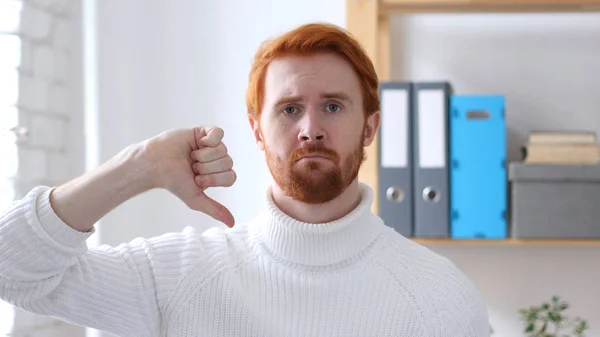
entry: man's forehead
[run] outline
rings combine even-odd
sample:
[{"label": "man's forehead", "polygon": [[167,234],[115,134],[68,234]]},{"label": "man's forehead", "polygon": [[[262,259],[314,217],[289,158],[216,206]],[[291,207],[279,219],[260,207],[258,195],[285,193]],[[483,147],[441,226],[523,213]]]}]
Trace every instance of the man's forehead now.
[{"label": "man's forehead", "polygon": [[275,96],[300,96],[323,97],[325,98],[333,96],[346,95],[351,95],[351,91],[348,90],[348,86],[342,85],[339,83],[323,81],[317,81],[308,83],[300,81],[296,82],[290,79],[283,81],[279,84],[272,87],[268,91]]},{"label": "man's forehead", "polygon": [[336,62],[322,58],[284,58],[274,60],[267,69],[265,81],[265,87],[267,96],[296,96],[300,95],[325,96],[334,93],[345,93],[350,96],[353,85],[358,85],[358,79],[350,78],[355,75],[350,67],[343,65],[343,61]]},{"label": "man's forehead", "polygon": [[344,72],[352,69],[351,63],[341,56],[334,53],[316,53],[318,54],[304,55],[286,55],[277,57],[270,62],[269,67],[281,70],[294,71],[299,71],[309,69],[313,69],[333,71],[342,71]]}]

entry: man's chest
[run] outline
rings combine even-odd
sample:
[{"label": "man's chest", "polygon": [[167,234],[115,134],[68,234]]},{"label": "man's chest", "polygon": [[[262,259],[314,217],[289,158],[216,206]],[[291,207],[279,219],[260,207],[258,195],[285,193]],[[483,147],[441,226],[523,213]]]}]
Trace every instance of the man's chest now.
[{"label": "man's chest", "polygon": [[358,274],[332,275],[292,273],[274,269],[257,273],[248,272],[215,279],[201,290],[193,293],[167,318],[168,336],[330,336],[424,336],[422,321],[411,300],[390,280]]}]

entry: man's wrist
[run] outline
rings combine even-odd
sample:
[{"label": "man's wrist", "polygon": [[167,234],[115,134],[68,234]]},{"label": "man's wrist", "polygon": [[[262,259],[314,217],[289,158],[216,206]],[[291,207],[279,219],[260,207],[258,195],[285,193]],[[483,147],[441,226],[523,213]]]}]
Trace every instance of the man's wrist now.
[{"label": "man's wrist", "polygon": [[160,187],[159,179],[160,175],[159,168],[156,161],[151,158],[151,154],[144,143],[132,144],[126,148],[118,155],[113,158],[111,165],[113,165],[115,177],[119,182],[117,185],[118,192],[127,199],[134,197],[149,190]]},{"label": "man's wrist", "polygon": [[57,187],[50,195],[50,203],[54,211],[61,220],[71,227],[82,232],[88,232],[97,221],[113,209],[129,199],[152,188],[152,166],[145,164],[141,149],[137,145],[128,147],[106,162],[93,170],[77,178]]}]

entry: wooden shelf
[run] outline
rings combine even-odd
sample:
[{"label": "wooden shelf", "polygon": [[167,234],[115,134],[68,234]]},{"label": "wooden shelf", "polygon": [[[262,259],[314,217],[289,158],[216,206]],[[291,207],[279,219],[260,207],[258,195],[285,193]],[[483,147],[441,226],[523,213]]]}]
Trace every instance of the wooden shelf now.
[{"label": "wooden shelf", "polygon": [[515,239],[511,238],[505,239],[475,239],[471,240],[465,239],[454,239],[442,238],[438,239],[434,238],[413,238],[412,240],[420,244],[427,246],[550,246],[554,247],[558,246],[573,247],[600,247],[600,239]]},{"label": "wooden shelf", "polygon": [[494,13],[511,12],[571,12],[600,11],[600,0],[381,0],[381,5],[379,9],[379,14],[404,13],[439,13],[458,12],[462,13],[475,12],[490,12]]},{"label": "wooden shelf", "polygon": [[[346,27],[359,41],[372,61],[380,81],[390,81],[391,67],[391,52],[390,15],[397,13],[450,13],[489,12],[493,13],[510,12],[535,13],[560,12],[600,12],[600,0],[346,0]],[[365,149],[367,158],[359,172],[359,180],[371,186],[374,191],[374,197],[372,210],[375,214],[379,214],[378,139],[373,144]],[[600,245],[595,241],[584,242],[558,240],[551,242],[542,240],[539,244],[565,245],[574,242],[578,245],[586,244],[593,245]],[[537,244],[535,240],[524,243],[520,241],[505,240],[495,244],[510,245]],[[478,243],[468,242],[472,245]]]}]

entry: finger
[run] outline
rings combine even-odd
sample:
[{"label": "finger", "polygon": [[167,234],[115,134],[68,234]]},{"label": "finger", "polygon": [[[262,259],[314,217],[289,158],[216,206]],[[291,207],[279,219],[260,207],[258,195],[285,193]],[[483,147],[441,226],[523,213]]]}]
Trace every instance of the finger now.
[{"label": "finger", "polygon": [[220,142],[216,147],[204,147],[197,150],[191,152],[191,156],[193,160],[201,162],[210,162],[219,159],[224,158],[227,154],[227,149],[224,143]]},{"label": "finger", "polygon": [[193,162],[192,167],[193,171],[197,174],[203,175],[216,173],[225,172],[233,168],[233,161],[229,155],[225,157],[211,162],[204,163],[200,162]]},{"label": "finger", "polygon": [[224,206],[218,202],[204,194],[202,194],[190,200],[186,203],[188,207],[194,210],[200,211],[223,223],[229,227],[233,227],[235,222],[234,218],[231,212]]},{"label": "finger", "polygon": [[208,146],[209,147],[214,147],[218,145],[222,140],[224,135],[224,131],[220,128],[212,126],[201,127],[201,130],[197,133],[196,138],[198,147],[200,148]]},{"label": "finger", "polygon": [[216,187],[220,186],[224,187],[228,187],[232,186],[235,182],[237,178],[236,171],[230,170],[225,172],[213,174],[203,175],[196,175],[194,179],[196,184],[200,187],[204,188],[211,187]]}]

